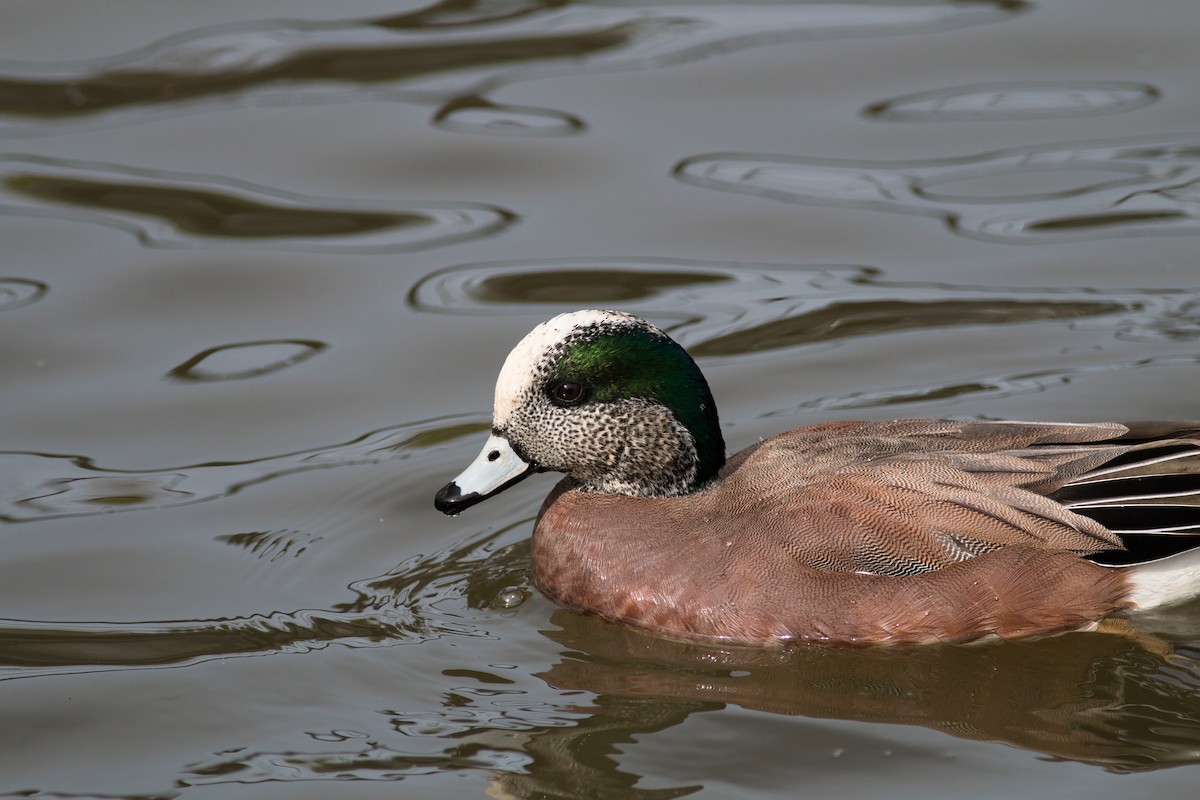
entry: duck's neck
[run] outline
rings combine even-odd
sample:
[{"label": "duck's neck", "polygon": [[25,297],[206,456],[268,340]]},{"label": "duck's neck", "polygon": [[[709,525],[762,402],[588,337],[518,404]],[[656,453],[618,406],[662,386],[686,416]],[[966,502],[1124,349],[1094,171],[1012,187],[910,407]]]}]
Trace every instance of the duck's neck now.
[{"label": "duck's neck", "polygon": [[716,478],[726,459],[725,445],[721,430],[716,405],[707,382],[698,366],[688,356],[686,380],[679,384],[676,396],[668,398],[673,415],[690,439],[690,447],[695,467],[693,476],[685,494],[700,489]]},{"label": "duck's neck", "polygon": [[632,400],[629,416],[637,420],[611,463],[591,474],[572,474],[587,490],[643,497],[669,497],[689,494],[703,488],[717,476],[725,461],[725,447],[716,411],[706,385],[703,385],[703,402],[695,401],[685,405],[676,404],[672,407],[642,400]]},{"label": "duck's neck", "polygon": [[716,408],[705,384],[705,402],[696,408],[690,419],[680,420],[691,436],[694,446],[696,468],[694,477],[689,486],[688,493],[702,488],[716,478],[726,459],[725,445],[720,428]]}]

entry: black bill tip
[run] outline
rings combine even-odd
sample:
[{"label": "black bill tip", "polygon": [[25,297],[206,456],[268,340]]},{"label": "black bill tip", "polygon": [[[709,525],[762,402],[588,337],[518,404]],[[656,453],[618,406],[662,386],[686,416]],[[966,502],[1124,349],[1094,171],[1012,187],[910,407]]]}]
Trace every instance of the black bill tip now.
[{"label": "black bill tip", "polygon": [[440,489],[435,496],[434,503],[436,509],[447,515],[455,515],[483,500],[487,497],[477,492],[462,494],[460,489],[456,482],[451,482]]}]

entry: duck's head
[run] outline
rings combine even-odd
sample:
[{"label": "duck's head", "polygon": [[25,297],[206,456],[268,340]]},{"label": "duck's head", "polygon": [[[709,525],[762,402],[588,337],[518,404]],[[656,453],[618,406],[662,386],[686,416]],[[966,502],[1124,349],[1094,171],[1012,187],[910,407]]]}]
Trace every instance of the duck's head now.
[{"label": "duck's head", "polygon": [[518,482],[533,471],[560,471],[575,479],[586,490],[638,496],[672,496],[696,491],[716,476],[726,457],[715,405],[704,377],[690,356],[664,332],[635,316],[615,311],[586,310],[562,314],[536,327],[511,351],[502,368],[496,385],[492,432],[479,456],[464,472],[438,492],[434,505],[446,514],[457,513]]}]

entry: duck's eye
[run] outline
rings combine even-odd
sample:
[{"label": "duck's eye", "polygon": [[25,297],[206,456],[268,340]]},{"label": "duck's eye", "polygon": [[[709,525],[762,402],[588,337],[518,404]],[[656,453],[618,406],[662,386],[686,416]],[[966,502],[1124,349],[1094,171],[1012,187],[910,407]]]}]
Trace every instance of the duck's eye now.
[{"label": "duck's eye", "polygon": [[549,397],[556,405],[565,406],[577,404],[585,397],[584,387],[580,383],[569,381],[559,381],[549,384]]}]

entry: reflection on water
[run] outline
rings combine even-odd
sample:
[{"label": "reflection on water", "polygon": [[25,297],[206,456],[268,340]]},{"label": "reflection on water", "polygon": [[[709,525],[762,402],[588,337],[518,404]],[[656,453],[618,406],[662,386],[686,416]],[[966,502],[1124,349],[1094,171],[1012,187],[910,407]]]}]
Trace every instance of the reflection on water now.
[{"label": "reflection on water", "polygon": [[181,33],[129,53],[86,63],[36,64],[0,61],[0,117],[10,120],[0,133],[37,136],[49,131],[52,120],[68,121],[135,108],[175,108],[200,102],[223,105],[244,101],[306,103],[320,99],[339,100],[381,98],[442,104],[438,120],[461,131],[536,135],[572,133],[583,128],[573,116],[548,109],[492,109],[490,114],[455,113],[497,87],[513,81],[592,69],[628,69],[683,62],[710,54],[776,42],[927,31],[1003,20],[1027,8],[1017,0],[974,0],[946,3],[911,0],[844,3],[708,2],[693,0],[562,2],[555,0],[445,0],[421,11],[373,20],[260,22],[221,26]]},{"label": "reflection on water", "polygon": [[[767,712],[927,726],[955,736],[1004,742],[1057,757],[1089,762],[1124,771],[1200,761],[1200,664],[1186,657],[1157,654],[1124,637],[1095,634],[1071,634],[1034,641],[993,643],[970,647],[885,648],[857,653],[846,649],[801,647],[774,651],[708,648],[650,638],[629,629],[601,624],[559,611],[553,619],[562,629],[546,633],[566,648],[563,658],[541,677],[559,689],[580,689],[610,697],[640,698],[649,705],[702,703],[717,700]],[[1170,649],[1160,640],[1156,649]]]},{"label": "reflection on water", "polygon": [[1083,116],[1131,111],[1154,102],[1161,96],[1157,89],[1147,84],[1122,81],[1049,81],[976,84],[915,93],[880,101],[867,106],[863,111],[864,116],[891,121],[946,122],[966,120],[989,121]]},{"label": "reflection on water", "polygon": [[[1200,139],[1189,135],[1026,147],[961,158],[903,162],[862,162],[748,154],[709,154],[690,157],[675,166],[675,174],[683,183],[796,203],[814,203],[931,216],[942,219],[951,231],[971,237],[1006,243],[1066,242],[1098,237],[1200,233]],[[1037,179],[1052,171],[1084,179],[1067,190],[963,196],[945,192],[946,186],[961,181],[999,180],[1024,175]],[[1085,173],[1101,173],[1106,177],[1096,180]]]},{"label": "reflection on water", "polygon": [[0,155],[0,213],[21,214],[91,222],[129,231],[146,245],[193,248],[214,246],[298,249],[310,252],[389,252],[433,247],[493,233],[510,225],[516,216],[503,209],[475,203],[369,203],[308,197],[228,179],[34,156]]}]

